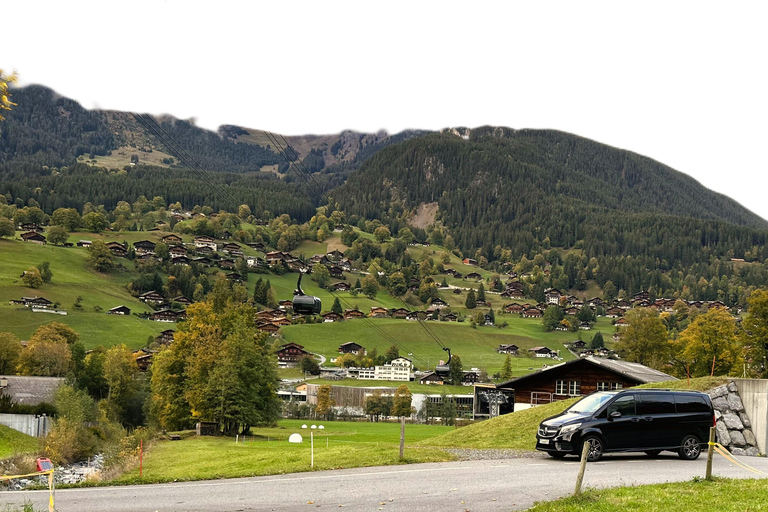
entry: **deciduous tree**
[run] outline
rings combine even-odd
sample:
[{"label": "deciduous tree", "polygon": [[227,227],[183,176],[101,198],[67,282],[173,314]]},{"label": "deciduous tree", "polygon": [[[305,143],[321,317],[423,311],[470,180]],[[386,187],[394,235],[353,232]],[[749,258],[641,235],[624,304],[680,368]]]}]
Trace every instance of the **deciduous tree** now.
[{"label": "deciduous tree", "polygon": [[18,338],[10,332],[0,332],[0,375],[10,375],[15,374],[18,360],[22,350],[22,346]]},{"label": "deciduous tree", "polygon": [[332,385],[321,385],[317,391],[317,400],[316,415],[327,418],[332,411],[332,409],[335,405],[335,401],[332,397]]},{"label": "deciduous tree", "polygon": [[665,327],[656,310],[651,308],[636,308],[628,311],[624,317],[629,324],[622,328],[616,348],[623,354],[625,359],[659,369],[666,360],[668,355],[667,332]]},{"label": "deciduous tree", "polygon": [[683,357],[690,366],[690,374],[697,377],[709,375],[714,372],[714,375],[729,375],[739,361],[739,346],[736,335],[736,325],[735,318],[726,310],[722,308],[713,308],[705,313],[698,316],[680,333],[679,341],[683,348]]}]

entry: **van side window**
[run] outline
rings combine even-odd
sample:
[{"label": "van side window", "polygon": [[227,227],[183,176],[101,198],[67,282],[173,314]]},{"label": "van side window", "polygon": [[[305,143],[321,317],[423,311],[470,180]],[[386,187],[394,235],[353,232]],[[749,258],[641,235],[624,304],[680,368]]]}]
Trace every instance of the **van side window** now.
[{"label": "van side window", "polygon": [[700,412],[709,413],[710,411],[709,407],[704,397],[697,396],[675,395],[675,401],[678,413],[693,413]]},{"label": "van side window", "polygon": [[634,395],[627,395],[629,396],[624,396],[617,399],[612,403],[609,406],[607,411],[609,416],[613,412],[617,411],[621,413],[622,417],[630,417],[636,415],[635,400]]},{"label": "van side window", "polygon": [[675,403],[672,395],[668,394],[650,393],[644,394],[641,395],[638,413],[641,415],[668,414],[675,414]]}]

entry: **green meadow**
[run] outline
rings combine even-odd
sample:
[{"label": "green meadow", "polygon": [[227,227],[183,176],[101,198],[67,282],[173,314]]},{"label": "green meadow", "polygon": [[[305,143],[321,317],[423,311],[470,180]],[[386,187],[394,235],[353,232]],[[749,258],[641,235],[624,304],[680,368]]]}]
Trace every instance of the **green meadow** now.
[{"label": "green meadow", "polygon": [[[251,428],[251,433],[238,443],[232,437],[188,437],[179,441],[161,441],[153,443],[145,455],[143,465],[143,479],[136,468],[111,483],[123,484],[240,477],[311,471],[310,431],[314,437],[314,469],[318,470],[452,460],[452,456],[440,450],[412,445],[453,429],[449,427],[430,425],[406,425],[405,460],[399,460],[399,423],[339,422],[327,422],[315,420],[281,420],[276,428]],[[289,435],[298,433],[304,438],[301,444],[288,443]],[[324,426],[323,430],[301,429],[302,424]]]},{"label": "green meadow", "polygon": [[19,454],[35,452],[39,449],[39,444],[37,439],[0,424],[0,460]]}]

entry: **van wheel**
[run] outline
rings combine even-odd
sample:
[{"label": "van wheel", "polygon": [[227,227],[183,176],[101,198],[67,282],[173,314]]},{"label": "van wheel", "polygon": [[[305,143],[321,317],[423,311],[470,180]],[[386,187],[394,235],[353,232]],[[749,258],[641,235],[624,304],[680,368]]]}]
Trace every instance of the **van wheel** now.
[{"label": "van wheel", "polygon": [[686,435],[682,440],[679,450],[679,457],[684,460],[694,460],[698,458],[701,452],[700,440],[695,435]]},{"label": "van wheel", "polygon": [[590,447],[587,453],[587,462],[595,462],[601,459],[603,455],[604,449],[603,441],[598,436],[592,435],[588,435],[583,439],[582,448],[584,443],[589,443]]},{"label": "van wheel", "polygon": [[643,452],[650,457],[656,457],[660,454],[662,450],[650,450]]}]

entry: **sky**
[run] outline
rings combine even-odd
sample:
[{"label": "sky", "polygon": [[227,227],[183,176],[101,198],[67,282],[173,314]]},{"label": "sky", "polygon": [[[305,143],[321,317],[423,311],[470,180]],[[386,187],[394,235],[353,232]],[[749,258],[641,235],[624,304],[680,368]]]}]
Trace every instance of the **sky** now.
[{"label": "sky", "polygon": [[561,130],[648,156],[690,176],[768,219],[766,143],[768,111],[767,32],[764,27],[768,2],[646,1],[453,2],[449,1],[293,1],[289,2],[165,0],[56,1],[20,1],[4,9],[0,69],[18,71],[21,85],[41,83],[87,107],[167,114],[213,129],[226,123],[291,135],[336,133],[348,129],[366,132],[490,125]]}]

